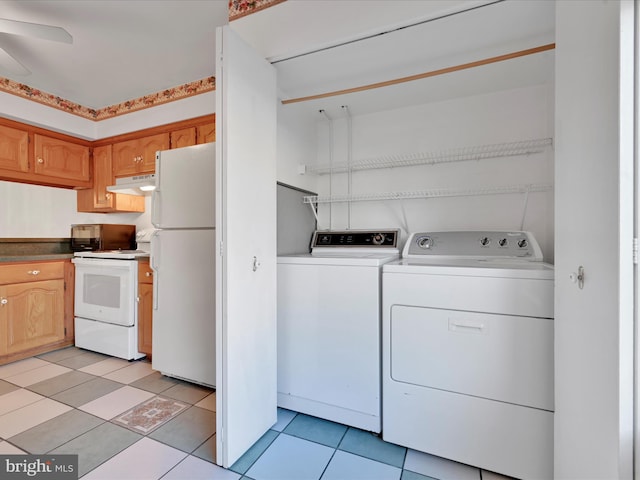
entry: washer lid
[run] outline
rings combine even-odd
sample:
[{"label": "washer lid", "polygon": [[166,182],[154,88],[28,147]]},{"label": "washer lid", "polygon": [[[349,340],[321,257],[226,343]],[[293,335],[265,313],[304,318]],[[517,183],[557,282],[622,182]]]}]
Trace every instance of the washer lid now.
[{"label": "washer lid", "polygon": [[519,278],[549,280],[554,280],[554,266],[543,262],[518,259],[460,259],[430,258],[426,259],[404,258],[399,260],[387,263],[383,267],[383,273],[421,274],[459,276],[479,276],[509,278]]},{"label": "washer lid", "polygon": [[303,254],[280,256],[276,259],[278,264],[318,265],[357,266],[367,266],[378,267],[389,262],[399,259],[400,255],[398,251],[390,252],[374,252],[348,251],[350,252],[335,251],[331,254],[327,253],[322,255],[314,254]]}]

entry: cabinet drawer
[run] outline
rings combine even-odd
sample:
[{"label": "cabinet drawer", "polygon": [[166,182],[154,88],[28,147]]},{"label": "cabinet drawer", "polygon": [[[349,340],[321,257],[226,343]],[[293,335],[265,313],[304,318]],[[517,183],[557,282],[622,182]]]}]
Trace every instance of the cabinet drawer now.
[{"label": "cabinet drawer", "polygon": [[153,271],[150,266],[150,263],[146,261],[138,261],[138,282],[142,283],[153,284]]},{"label": "cabinet drawer", "polygon": [[0,284],[8,284],[39,281],[64,278],[64,262],[59,262],[26,263],[6,264],[0,265]]}]

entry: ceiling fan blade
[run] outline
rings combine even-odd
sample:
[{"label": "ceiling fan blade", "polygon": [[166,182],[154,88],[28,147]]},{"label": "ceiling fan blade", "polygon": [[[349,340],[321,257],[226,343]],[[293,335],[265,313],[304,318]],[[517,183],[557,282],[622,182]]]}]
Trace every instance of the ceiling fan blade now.
[{"label": "ceiling fan blade", "polygon": [[6,71],[16,75],[29,75],[31,72],[5,50],[0,47],[0,70],[6,70]]},{"label": "ceiling fan blade", "polygon": [[26,36],[70,44],[73,43],[73,38],[67,31],[62,28],[48,25],[24,22],[0,18],[0,32],[2,32],[17,35]]}]

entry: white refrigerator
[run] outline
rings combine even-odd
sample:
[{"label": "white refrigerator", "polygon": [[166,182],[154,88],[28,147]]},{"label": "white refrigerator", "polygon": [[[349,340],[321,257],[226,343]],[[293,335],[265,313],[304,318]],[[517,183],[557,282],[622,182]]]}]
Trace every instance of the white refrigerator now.
[{"label": "white refrigerator", "polygon": [[156,152],[156,189],[152,192],[151,207],[151,220],[156,230],[151,239],[151,266],[154,272],[153,311],[152,368],[166,375],[215,388],[216,367],[215,362],[215,275],[215,143]]}]

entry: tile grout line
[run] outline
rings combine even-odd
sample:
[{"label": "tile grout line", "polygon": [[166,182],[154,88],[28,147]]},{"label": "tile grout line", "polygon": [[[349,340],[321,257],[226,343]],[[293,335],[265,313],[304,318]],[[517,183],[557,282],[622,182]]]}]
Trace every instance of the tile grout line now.
[{"label": "tile grout line", "polygon": [[338,448],[344,439],[346,435],[350,428],[346,428],[340,439],[337,443],[336,447],[333,450],[333,452],[324,468],[319,477],[318,480],[321,480],[323,476],[324,475],[336,454],[338,450]]}]

